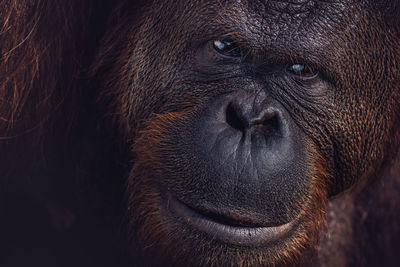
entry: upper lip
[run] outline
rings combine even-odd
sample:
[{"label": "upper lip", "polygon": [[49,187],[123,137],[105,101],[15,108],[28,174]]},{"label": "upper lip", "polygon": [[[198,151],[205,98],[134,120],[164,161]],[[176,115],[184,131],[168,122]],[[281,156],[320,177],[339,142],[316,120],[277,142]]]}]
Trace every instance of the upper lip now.
[{"label": "upper lip", "polygon": [[296,220],[277,226],[269,226],[260,222],[256,222],[246,217],[237,216],[232,214],[228,215],[202,209],[193,208],[182,202],[177,199],[169,193],[168,196],[168,208],[170,212],[184,220],[185,224],[202,232],[211,235],[211,237],[230,244],[252,246],[257,246],[264,245],[282,238],[288,234],[294,227]]}]

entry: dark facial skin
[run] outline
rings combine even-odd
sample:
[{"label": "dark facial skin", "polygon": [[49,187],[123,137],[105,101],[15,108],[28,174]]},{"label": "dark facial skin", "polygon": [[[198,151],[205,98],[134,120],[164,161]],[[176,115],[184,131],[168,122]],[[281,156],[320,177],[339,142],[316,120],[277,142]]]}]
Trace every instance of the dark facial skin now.
[{"label": "dark facial skin", "polygon": [[305,251],[314,247],[318,234],[323,228],[327,200],[355,184],[379,166],[384,158],[390,138],[395,130],[399,83],[398,54],[399,37],[391,30],[382,13],[366,1],[250,1],[154,1],[143,15],[137,27],[127,30],[130,50],[122,53],[123,62],[119,62],[112,68],[124,70],[121,77],[116,78],[114,107],[121,116],[120,123],[132,142],[132,168],[129,174],[127,212],[133,255],[140,263],[153,265],[238,266],[296,265],[303,262]]}]

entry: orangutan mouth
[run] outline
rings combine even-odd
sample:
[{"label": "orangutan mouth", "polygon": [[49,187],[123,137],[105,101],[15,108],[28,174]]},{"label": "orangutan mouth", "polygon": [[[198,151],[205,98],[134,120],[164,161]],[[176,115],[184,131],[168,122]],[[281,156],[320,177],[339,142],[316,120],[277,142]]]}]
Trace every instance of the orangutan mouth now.
[{"label": "orangutan mouth", "polygon": [[297,223],[297,219],[293,220],[288,223],[277,226],[265,226],[258,223],[254,223],[241,218],[235,218],[191,207],[180,201],[170,194],[168,194],[169,211],[175,216],[182,218],[185,223],[189,226],[212,237],[213,239],[217,239],[222,242],[234,245],[258,247],[263,246],[267,246],[290,235]]}]

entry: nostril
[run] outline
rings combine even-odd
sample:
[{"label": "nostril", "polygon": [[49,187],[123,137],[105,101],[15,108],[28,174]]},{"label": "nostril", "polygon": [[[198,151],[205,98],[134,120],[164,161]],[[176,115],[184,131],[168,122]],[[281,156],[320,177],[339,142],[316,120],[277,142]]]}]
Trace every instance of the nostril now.
[{"label": "nostril", "polygon": [[227,124],[231,126],[233,128],[240,131],[245,131],[245,130],[247,126],[246,124],[241,118],[235,109],[232,103],[231,103],[227,106],[226,113],[226,120]]},{"label": "nostril", "polygon": [[225,114],[226,116],[226,123],[231,127],[239,131],[244,132],[249,128],[255,126],[261,126],[263,130],[269,133],[273,133],[278,134],[280,127],[280,117],[278,113],[274,110],[266,109],[256,113],[252,114],[248,112],[245,114],[243,109],[246,109],[246,107],[239,107],[233,103],[228,103]]},{"label": "nostril", "polygon": [[278,134],[280,127],[280,121],[279,116],[277,113],[273,112],[273,113],[266,115],[263,119],[262,124],[264,127],[266,129],[273,133]]}]

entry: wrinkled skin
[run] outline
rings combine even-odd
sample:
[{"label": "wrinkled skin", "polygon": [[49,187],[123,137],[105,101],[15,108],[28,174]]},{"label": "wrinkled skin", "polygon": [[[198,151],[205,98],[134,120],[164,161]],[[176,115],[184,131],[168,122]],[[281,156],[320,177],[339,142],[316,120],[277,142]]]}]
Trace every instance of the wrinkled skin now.
[{"label": "wrinkled skin", "polygon": [[[59,172],[69,170],[49,189],[39,191],[52,218],[61,219],[57,214],[82,214],[83,225],[95,225],[94,240],[88,241],[89,247],[94,243],[119,243],[110,250],[111,263],[115,257],[128,266],[355,266],[395,265],[400,263],[395,251],[400,245],[399,212],[400,171],[398,130],[400,101],[400,23],[395,15],[399,5],[395,0],[390,2],[341,0],[323,1],[265,1],[253,0],[231,1],[188,1],[156,0],[143,3],[124,2],[107,4],[114,9],[109,14],[100,8],[94,10],[109,18],[103,33],[94,23],[88,25],[99,30],[87,46],[99,46],[98,52],[88,52],[86,67],[91,69],[88,80],[79,80],[77,88],[93,88],[71,97],[79,108],[75,126],[71,129],[74,147],[82,146],[80,155],[66,144],[62,154],[57,147],[64,134],[57,122],[61,115],[54,115],[55,136],[43,151],[50,163],[27,170],[34,177],[52,177]],[[57,197],[48,197],[47,191],[63,192],[60,203],[72,203],[68,193],[78,189],[68,180],[76,175],[87,184],[97,184],[95,188],[82,189],[83,200],[67,208],[57,208]],[[38,189],[52,179],[39,178]],[[80,209],[81,202],[91,203]]]}]

